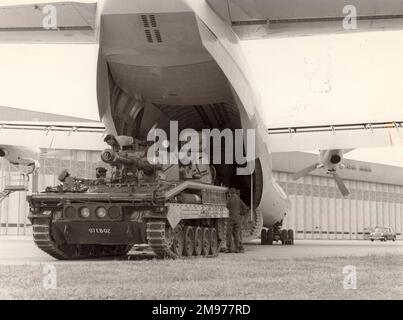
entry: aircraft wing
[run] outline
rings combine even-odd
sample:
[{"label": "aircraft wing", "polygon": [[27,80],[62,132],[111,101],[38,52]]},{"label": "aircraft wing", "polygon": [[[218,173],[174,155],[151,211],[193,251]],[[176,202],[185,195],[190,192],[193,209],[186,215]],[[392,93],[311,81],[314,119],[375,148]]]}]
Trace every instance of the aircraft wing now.
[{"label": "aircraft wing", "polygon": [[[104,142],[105,126],[101,123],[96,122],[86,123],[52,122],[16,122],[8,121],[6,122],[0,121],[0,158],[1,156],[1,145],[8,145],[11,140],[15,146],[23,147],[29,149],[32,141],[36,141],[35,145],[40,148],[48,150],[46,153],[49,155],[49,150],[56,150],[66,149],[73,150],[86,150],[101,151],[108,147]],[[91,142],[88,138],[89,133],[95,138]],[[26,136],[30,137],[29,141]]]},{"label": "aircraft wing", "polygon": [[397,122],[373,123],[350,124],[322,126],[279,128],[272,128],[268,129],[268,141],[272,152],[284,152],[307,151],[319,150],[342,149],[367,148],[384,147],[392,147],[403,146],[403,121]]},{"label": "aircraft wing", "polygon": [[[311,35],[323,33],[332,33],[392,29],[403,29],[403,0],[352,0],[348,1],[342,0],[265,0],[207,0],[215,12],[231,25],[234,30],[243,40],[273,37],[285,37]],[[346,29],[343,23],[347,17],[348,23],[349,17],[356,14],[357,29]]]},{"label": "aircraft wing", "polygon": [[63,2],[54,2],[26,5],[1,6],[0,0],[0,43],[96,43],[96,21],[97,3]]}]

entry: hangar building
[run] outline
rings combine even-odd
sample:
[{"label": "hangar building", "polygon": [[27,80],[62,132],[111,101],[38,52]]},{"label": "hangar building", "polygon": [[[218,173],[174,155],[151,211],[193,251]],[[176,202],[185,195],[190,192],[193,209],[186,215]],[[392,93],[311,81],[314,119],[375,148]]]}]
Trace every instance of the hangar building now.
[{"label": "hangar building", "polygon": [[392,227],[397,234],[397,239],[402,239],[403,227],[403,168],[352,160],[344,160],[345,168],[339,172],[350,192],[350,197],[343,198],[336,185],[334,179],[323,170],[316,170],[311,174],[297,181],[292,181],[292,173],[296,172],[317,162],[317,156],[309,153],[294,152],[294,153],[273,154],[273,163],[276,179],[289,196],[292,203],[291,210],[285,220],[285,227],[295,230],[298,239],[364,239],[369,230],[377,226]]},{"label": "hangar building", "polygon": [[[332,178],[323,171],[318,170],[296,182],[291,179],[292,173],[317,162],[317,156],[313,154],[297,152],[295,153],[273,154],[273,164],[275,171],[275,177],[291,199],[292,205],[284,224],[286,228],[295,230],[297,239],[364,239],[369,230],[377,226],[390,226],[396,231],[398,239],[402,240],[403,226],[403,168],[351,160],[345,160],[345,168],[339,172],[352,194],[347,198],[342,198]],[[28,210],[26,195],[34,189],[43,190],[46,186],[58,184],[57,177],[61,170],[67,169],[76,177],[95,178],[95,168],[100,165],[99,152],[102,148],[100,141],[103,134],[94,129],[100,124],[90,120],[17,109],[0,107],[0,144],[18,144],[17,136],[35,140],[39,129],[44,138],[48,129],[45,125],[37,129],[38,123],[57,123],[62,127],[72,127],[69,133],[73,139],[77,133],[73,130],[77,126],[87,127],[85,131],[80,133],[79,142],[63,144],[65,139],[58,143],[57,149],[65,149],[66,153],[61,156],[44,155],[41,159],[41,168],[37,179],[28,182],[28,190],[13,193],[0,202],[0,236],[30,236],[32,226],[27,218]],[[4,190],[10,176],[14,175],[22,169],[8,163],[5,159],[0,159],[0,192]],[[24,125],[17,125],[20,121]]]},{"label": "hangar building", "polygon": [[[25,197],[34,190],[43,190],[48,186],[53,186],[58,184],[57,178],[62,169],[68,169],[72,175],[88,178],[95,178],[95,169],[100,162],[99,151],[103,149],[101,144],[103,133],[99,132],[100,122],[54,114],[4,107],[0,107],[0,145],[26,145],[32,142],[32,146],[48,149],[51,153],[56,149],[63,149],[67,150],[57,156],[49,154],[41,157],[40,162],[41,167],[37,178],[30,181],[21,181],[20,173],[27,169],[10,164],[7,160],[0,158],[0,236],[26,236],[32,234],[30,222],[27,218],[29,208]],[[27,190],[14,192],[1,200],[1,194],[10,184],[14,186],[26,184]],[[78,126],[85,129],[77,132]],[[70,139],[59,139],[68,135]]]}]

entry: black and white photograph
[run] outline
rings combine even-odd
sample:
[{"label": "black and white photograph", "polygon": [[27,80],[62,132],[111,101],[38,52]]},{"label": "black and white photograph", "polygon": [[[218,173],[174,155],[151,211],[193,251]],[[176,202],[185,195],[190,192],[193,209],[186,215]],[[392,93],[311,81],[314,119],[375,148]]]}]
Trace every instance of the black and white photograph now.
[{"label": "black and white photograph", "polygon": [[145,313],[154,319],[214,316],[251,316],[257,311],[252,301],[335,300],[403,300],[403,0],[0,0],[0,300],[87,301],[136,301],[137,307],[148,301]]}]

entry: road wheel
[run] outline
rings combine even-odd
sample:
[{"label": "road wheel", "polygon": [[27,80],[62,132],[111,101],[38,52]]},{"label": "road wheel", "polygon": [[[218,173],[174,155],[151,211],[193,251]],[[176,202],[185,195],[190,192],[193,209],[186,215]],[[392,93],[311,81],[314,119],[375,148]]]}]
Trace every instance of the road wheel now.
[{"label": "road wheel", "polygon": [[192,256],[194,251],[194,231],[193,227],[189,226],[186,226],[184,229],[184,255],[187,256]]},{"label": "road wheel", "polygon": [[262,229],[261,234],[261,245],[265,245],[269,244],[267,242],[267,231],[264,229]]},{"label": "road wheel", "polygon": [[267,235],[267,245],[273,245],[274,237],[273,233],[273,229],[268,229],[267,232],[266,237]]},{"label": "road wheel", "polygon": [[284,229],[282,230],[281,231],[281,239],[282,245],[287,245],[288,241],[288,231]]},{"label": "road wheel", "polygon": [[182,226],[178,225],[174,230],[174,238],[172,247],[172,251],[179,257],[183,255],[184,247],[184,232]]},{"label": "road wheel", "polygon": [[195,231],[194,249],[194,255],[196,256],[200,256],[202,252],[203,248],[203,233],[201,228],[199,227],[197,227]]},{"label": "road wheel", "polygon": [[289,229],[288,232],[288,241],[289,245],[294,245],[294,231],[291,229]]},{"label": "road wheel", "polygon": [[217,230],[215,228],[211,228],[211,241],[210,245],[211,251],[210,251],[212,255],[216,255],[218,252],[218,237]]},{"label": "road wheel", "polygon": [[210,239],[211,237],[211,233],[209,228],[204,228],[202,229],[203,235],[203,241],[202,250],[202,254],[208,256],[210,252],[211,243]]}]

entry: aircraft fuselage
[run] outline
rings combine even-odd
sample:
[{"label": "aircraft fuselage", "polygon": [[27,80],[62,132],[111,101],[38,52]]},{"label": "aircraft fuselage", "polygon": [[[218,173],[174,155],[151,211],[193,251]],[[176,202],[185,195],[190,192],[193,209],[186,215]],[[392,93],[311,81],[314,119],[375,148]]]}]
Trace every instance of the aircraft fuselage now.
[{"label": "aircraft fuselage", "polygon": [[169,132],[170,121],[178,121],[180,129],[255,129],[256,141],[256,166],[252,185],[250,177],[237,176],[234,172],[235,167],[225,166],[218,167],[222,183],[240,188],[243,199],[249,204],[252,200],[254,206],[263,213],[265,227],[270,227],[283,220],[289,206],[289,201],[285,193],[273,178],[270,151],[266,138],[267,134],[260,116],[261,102],[240,47],[238,38],[232,31],[211,9],[205,1],[197,0],[135,0],[115,0],[105,1],[100,17],[100,45],[98,75],[98,95],[100,115],[110,133],[145,139],[151,128],[160,128]]}]

